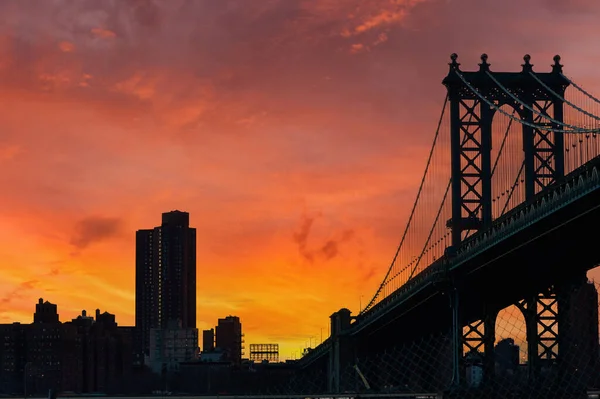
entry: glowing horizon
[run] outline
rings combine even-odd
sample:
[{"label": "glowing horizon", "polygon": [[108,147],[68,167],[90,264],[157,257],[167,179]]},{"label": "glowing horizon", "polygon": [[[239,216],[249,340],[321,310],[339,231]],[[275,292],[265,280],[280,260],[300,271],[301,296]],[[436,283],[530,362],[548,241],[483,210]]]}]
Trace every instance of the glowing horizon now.
[{"label": "glowing horizon", "polygon": [[310,341],[325,339],[331,313],[345,306],[355,313],[370,299],[387,270],[403,230],[418,187],[445,94],[441,81],[448,71],[449,54],[457,51],[463,70],[476,70],[480,54],[486,51],[493,70],[519,70],[523,54],[530,53],[535,70],[549,71],[553,55],[561,54],[566,74],[595,94],[600,93],[596,55],[590,51],[600,30],[593,21],[600,10],[598,1],[578,0],[565,5],[543,0],[525,4],[514,0],[493,2],[420,0],[322,0],[226,1],[43,2],[0,1],[0,182],[4,189],[0,201],[0,323],[31,321],[38,297],[57,304],[62,322],[97,308],[115,314],[119,325],[134,325],[135,230],[160,225],[160,214],[176,208],[190,213],[190,225],[197,229],[197,301],[199,330],[215,327],[218,318],[233,314],[241,318],[246,343],[279,343],[281,359],[290,358]]}]

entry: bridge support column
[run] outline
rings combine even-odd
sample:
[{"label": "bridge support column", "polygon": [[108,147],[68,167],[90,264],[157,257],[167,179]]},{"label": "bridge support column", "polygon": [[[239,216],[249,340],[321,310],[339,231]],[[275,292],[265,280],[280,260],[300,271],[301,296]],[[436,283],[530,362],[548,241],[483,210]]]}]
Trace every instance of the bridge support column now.
[{"label": "bridge support column", "polygon": [[[450,108],[451,179],[452,217],[447,223],[452,232],[452,246],[457,247],[468,234],[478,230],[492,222],[492,195],[491,172],[492,122],[493,114],[489,106],[475,96],[468,94],[463,84],[447,81]],[[487,56],[483,55],[479,73],[483,76],[489,69]],[[450,66],[450,77],[457,72],[461,73],[454,54]]]},{"label": "bridge support column", "polygon": [[492,380],[495,370],[495,358],[494,354],[495,332],[495,325],[498,312],[496,310],[486,309],[483,318],[467,325],[463,330],[463,347],[467,349],[467,356],[469,353],[479,357],[482,355],[481,364],[483,371],[483,382],[485,383]]},{"label": "bridge support column", "polygon": [[598,359],[596,354],[599,350],[598,337],[598,295],[594,285],[588,284],[586,275],[582,272],[570,277],[540,293],[521,301],[517,305],[525,316],[527,333],[529,376],[530,380],[539,380],[543,370],[555,369],[553,381],[563,388],[585,390],[586,376],[593,373],[588,370],[597,368]]},{"label": "bridge support column", "polygon": [[452,328],[452,366],[453,370],[452,381],[452,387],[460,387],[465,379],[462,371],[463,359],[462,329],[462,325],[460,321],[459,302],[459,295],[457,290],[454,287],[451,292],[451,296]]},{"label": "bridge support column", "polygon": [[531,296],[524,300],[520,301],[517,305],[524,315],[526,327],[528,362],[528,373],[530,381],[539,378],[542,362],[555,362],[558,357],[558,328],[559,318],[557,294],[557,288],[553,286],[541,292]]},{"label": "bridge support column", "polygon": [[492,380],[495,370],[495,358],[494,354],[495,334],[495,326],[498,310],[491,308],[486,308],[482,319],[464,325],[460,312],[459,296],[458,292],[455,288],[452,293],[452,305],[453,351],[453,387],[459,387],[463,386],[468,382],[466,378],[466,368],[468,362],[474,362],[474,366],[483,368],[483,384]]},{"label": "bridge support column", "polygon": [[[564,140],[563,133],[547,131],[543,128],[550,127],[558,130],[564,128],[560,125],[550,123],[540,115],[552,116],[557,122],[562,122],[563,114],[563,104],[558,100],[527,100],[528,107],[537,111],[536,115],[524,108],[525,119],[530,126],[523,124],[523,137],[525,176],[525,195],[528,200],[563,176],[565,172],[564,163]],[[531,124],[540,127],[534,129]]]},{"label": "bridge support column", "polygon": [[582,273],[566,284],[562,291],[562,295],[559,294],[559,330],[558,357],[560,377],[561,382],[580,392],[586,391],[593,379],[598,373],[598,354],[600,350],[600,345],[598,341],[598,294],[594,284],[588,283],[586,275]]},{"label": "bridge support column", "polygon": [[351,311],[345,308],[334,313],[330,316],[331,328],[331,343],[329,360],[328,381],[328,389],[330,393],[339,393],[348,388],[343,378],[353,364],[355,359],[352,338],[343,332],[349,329],[351,318]]}]

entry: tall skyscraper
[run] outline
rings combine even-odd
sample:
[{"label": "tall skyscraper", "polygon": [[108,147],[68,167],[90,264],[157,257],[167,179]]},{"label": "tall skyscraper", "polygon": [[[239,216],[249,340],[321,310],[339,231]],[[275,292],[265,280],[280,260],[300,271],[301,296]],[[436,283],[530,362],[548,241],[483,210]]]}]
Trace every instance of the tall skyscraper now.
[{"label": "tall skyscraper", "polygon": [[196,228],[189,228],[189,213],[176,210],[162,214],[162,225],[153,229],[141,230],[136,231],[136,328],[138,332],[142,351],[148,355],[150,340],[150,328],[168,328],[169,322],[178,321],[182,328],[196,328]]}]

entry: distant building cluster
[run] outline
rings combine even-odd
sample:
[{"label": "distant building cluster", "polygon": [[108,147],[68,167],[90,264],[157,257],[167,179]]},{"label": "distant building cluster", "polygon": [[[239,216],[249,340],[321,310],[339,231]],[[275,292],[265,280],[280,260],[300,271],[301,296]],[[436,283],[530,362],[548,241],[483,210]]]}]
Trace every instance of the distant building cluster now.
[{"label": "distant building cluster", "polygon": [[0,335],[3,339],[3,345],[0,345],[0,391],[8,394],[23,393],[36,394],[47,393],[50,388],[61,392],[68,391],[85,393],[90,392],[120,392],[130,376],[133,353],[132,349],[133,327],[118,327],[114,315],[96,310],[95,318],[88,316],[84,310],[81,315],[69,322],[60,323],[57,305],[39,298],[32,325],[16,323],[0,325]]},{"label": "distant building cluster", "polygon": [[[189,214],[177,210],[162,214],[162,224],[152,229],[138,230],[136,236],[135,327],[118,326],[114,315],[96,310],[95,317],[88,316],[85,310],[72,321],[60,323],[57,305],[39,299],[32,324],[0,324],[0,394],[46,395],[50,389],[58,392],[89,393],[148,393],[152,391],[166,391],[171,383],[187,389],[191,392],[209,392],[222,386],[231,386],[228,375],[229,369],[253,371],[251,363],[242,359],[244,352],[242,326],[239,317],[231,315],[220,319],[214,329],[203,331],[203,351],[199,351],[199,339],[196,324],[196,229],[189,227]],[[278,362],[278,344],[261,345],[252,346],[252,360]],[[198,380],[207,381],[206,376],[210,376],[215,381],[205,387]],[[276,373],[283,375],[289,371],[284,367]]]},{"label": "distant building cluster", "polygon": [[[569,307],[564,309],[565,319],[570,321],[570,328],[578,337],[583,337],[582,341],[576,342],[565,341],[561,344],[568,348],[569,355],[581,359],[581,363],[587,365],[594,370],[599,366],[600,344],[598,338],[599,334],[598,317],[598,293],[594,284],[589,282],[578,289],[571,299]],[[515,376],[526,384],[528,370],[527,361],[520,359],[520,347],[516,345],[513,338],[506,338],[498,341],[494,348],[495,358],[494,370],[497,375],[506,375]],[[484,354],[478,351],[470,351],[465,355],[466,369],[466,381],[471,386],[479,386],[483,381],[483,370]],[[554,359],[540,359],[539,367],[542,373],[548,373]]]},{"label": "distant building cluster", "polygon": [[239,317],[235,316],[226,316],[228,317],[219,319],[216,328],[203,331],[203,349],[199,360],[205,362],[229,362],[235,365],[240,365],[242,360],[244,345],[242,327]]}]

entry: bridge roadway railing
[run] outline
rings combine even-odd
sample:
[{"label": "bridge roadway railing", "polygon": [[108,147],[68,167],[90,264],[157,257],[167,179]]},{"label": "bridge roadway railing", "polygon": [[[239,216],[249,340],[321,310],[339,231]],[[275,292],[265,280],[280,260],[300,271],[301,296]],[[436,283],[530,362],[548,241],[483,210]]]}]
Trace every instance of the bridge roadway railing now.
[{"label": "bridge roadway railing", "polygon": [[362,324],[375,318],[388,311],[394,306],[406,300],[415,294],[427,285],[439,281],[444,278],[447,267],[447,260],[444,255],[408,281],[373,307],[367,312],[357,317],[355,321],[352,325],[351,331]]},{"label": "bridge roadway railing", "polygon": [[[352,325],[354,327],[361,325],[365,321],[373,318],[388,311],[391,305],[401,303],[409,297],[413,295],[426,285],[439,280],[445,275],[446,267],[445,257],[442,257],[423,270],[376,305],[368,312],[358,317]],[[305,367],[322,356],[328,353],[331,342],[329,337],[324,342],[313,349],[298,361],[298,366]],[[352,327],[348,333],[352,333],[354,329]]]},{"label": "bridge roadway railing", "polygon": [[599,175],[600,163],[599,155],[564,177],[538,194],[530,200],[519,205],[505,215],[495,220],[489,228],[464,241],[456,252],[456,256],[449,261],[449,270],[453,270],[466,261],[481,253],[505,239],[513,235],[561,208],[600,188],[600,179]]},{"label": "bridge roadway railing", "polygon": [[322,343],[311,350],[308,353],[298,360],[297,366],[301,367],[305,367],[317,360],[322,356],[328,354],[330,348],[331,342],[331,338],[328,338],[322,342]]},{"label": "bridge roadway railing", "polygon": [[[461,264],[495,245],[506,238],[515,234],[557,210],[573,202],[600,187],[600,156],[597,156],[544,190],[529,201],[522,203],[494,221],[489,229],[477,233],[463,242],[450,260],[445,256],[440,258],[380,302],[367,312],[357,317],[348,333],[352,333],[399,305],[418,292],[429,284],[443,280],[449,271],[453,270]],[[328,353],[331,342],[329,338],[301,359],[297,365],[304,367]]]},{"label": "bridge roadway railing", "polygon": [[573,202],[600,187],[600,155],[562,178],[554,184],[538,194],[530,200],[519,205],[501,217],[497,218],[488,229],[477,233],[462,243],[452,258],[442,257],[375,306],[368,312],[360,316],[353,325],[353,330],[375,318],[379,315],[388,311],[393,307],[404,301],[429,284],[445,278],[447,272],[452,270],[467,260],[488,249],[502,240],[520,231],[557,210]]},{"label": "bridge roadway railing", "polygon": [[[354,327],[362,326],[364,321],[369,320],[388,311],[391,305],[401,303],[409,297],[413,295],[426,285],[440,280],[445,274],[446,269],[444,256],[418,274],[412,279],[384,299],[376,305],[368,312],[360,316],[356,320],[352,325]],[[322,356],[328,353],[331,343],[330,338],[328,338],[300,359],[298,362],[298,367],[306,367]],[[352,333],[355,328],[351,328],[347,333]]]}]

